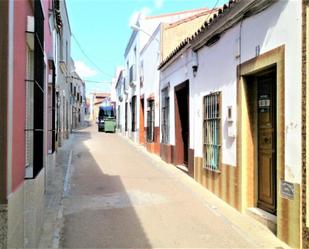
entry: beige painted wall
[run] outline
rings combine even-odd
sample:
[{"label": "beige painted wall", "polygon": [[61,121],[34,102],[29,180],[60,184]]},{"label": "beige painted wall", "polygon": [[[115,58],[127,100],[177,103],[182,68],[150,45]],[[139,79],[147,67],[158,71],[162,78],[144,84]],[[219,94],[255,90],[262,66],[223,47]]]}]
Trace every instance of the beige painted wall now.
[{"label": "beige painted wall", "polygon": [[185,19],[187,21],[182,22],[178,22],[170,24],[167,24],[163,25],[162,44],[162,50],[161,59],[163,59],[167,57],[182,41],[188,37],[192,36],[196,30],[200,28],[206,20],[208,20],[214,15],[207,12],[206,14],[202,15],[193,19],[193,17],[192,17]]}]

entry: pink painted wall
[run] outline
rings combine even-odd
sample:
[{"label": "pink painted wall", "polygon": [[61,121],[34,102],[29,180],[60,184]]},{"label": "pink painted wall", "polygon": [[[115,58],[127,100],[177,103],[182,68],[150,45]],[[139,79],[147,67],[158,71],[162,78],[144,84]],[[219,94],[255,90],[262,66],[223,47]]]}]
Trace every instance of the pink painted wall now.
[{"label": "pink painted wall", "polygon": [[42,0],[42,3],[44,15],[45,20],[44,25],[44,33],[45,47],[46,55],[52,54],[52,34],[49,25],[49,9],[52,9],[52,0]]},{"label": "pink painted wall", "polygon": [[25,164],[25,131],[24,133],[25,125],[25,99],[26,91],[25,93],[26,65],[26,35],[27,15],[34,15],[30,1],[15,1],[14,4],[14,72],[13,101],[13,136],[12,159],[12,191],[14,192],[23,181],[24,180]]},{"label": "pink painted wall", "polygon": [[[47,152],[52,149],[52,133],[47,131],[52,130],[52,108],[51,110],[52,102],[52,94],[48,92],[48,63],[47,61],[46,72],[46,83],[45,87],[46,91],[45,113],[47,113],[47,115],[45,121],[46,126],[45,127],[46,131],[45,136],[46,145],[45,150]],[[45,18],[44,29],[45,50],[46,54],[47,57],[54,54],[53,53],[52,34],[50,29],[49,22],[49,9],[52,9],[52,0],[42,0],[43,9]]]}]

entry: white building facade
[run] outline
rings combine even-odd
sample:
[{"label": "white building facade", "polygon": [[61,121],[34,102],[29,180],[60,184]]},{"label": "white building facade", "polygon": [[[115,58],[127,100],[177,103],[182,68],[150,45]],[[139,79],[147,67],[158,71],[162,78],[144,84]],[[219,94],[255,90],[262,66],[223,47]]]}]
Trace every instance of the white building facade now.
[{"label": "white building facade", "polygon": [[[161,116],[161,155],[164,160],[177,164],[185,164],[191,176],[219,197],[240,211],[264,217],[267,221],[269,228],[275,232],[278,237],[293,247],[300,247],[300,195],[302,160],[301,129],[301,104],[302,100],[301,79],[302,72],[301,57],[302,22],[301,17],[302,4],[298,1],[237,1],[222,9],[219,16],[207,23],[193,36],[183,41],[167,59],[160,64]],[[165,106],[168,106],[168,116],[163,118]],[[168,127],[166,136],[164,133],[164,122]]]}]

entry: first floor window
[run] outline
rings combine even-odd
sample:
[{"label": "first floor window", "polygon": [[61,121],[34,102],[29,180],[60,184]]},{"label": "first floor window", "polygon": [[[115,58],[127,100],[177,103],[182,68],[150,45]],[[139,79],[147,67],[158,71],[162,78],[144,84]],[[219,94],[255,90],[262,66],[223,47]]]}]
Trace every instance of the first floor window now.
[{"label": "first floor window", "polygon": [[162,140],[162,143],[168,144],[169,142],[169,90],[168,88],[164,88],[161,93],[162,98],[161,99],[161,113],[162,117],[161,122]]},{"label": "first floor window", "polygon": [[148,101],[147,114],[147,142],[151,143],[152,142],[154,141],[154,123],[155,115],[154,104],[154,100],[150,100]]},{"label": "first floor window", "polygon": [[216,92],[208,95],[204,97],[204,102],[203,106],[204,112],[204,150],[203,148],[204,154],[204,167],[213,171],[219,170],[220,161],[221,153],[221,92]]}]

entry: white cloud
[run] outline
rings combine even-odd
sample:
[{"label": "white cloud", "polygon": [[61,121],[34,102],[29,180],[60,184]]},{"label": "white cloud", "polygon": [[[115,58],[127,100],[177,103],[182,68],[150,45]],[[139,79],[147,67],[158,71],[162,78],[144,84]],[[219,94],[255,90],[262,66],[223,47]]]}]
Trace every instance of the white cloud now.
[{"label": "white cloud", "polygon": [[143,17],[149,15],[151,11],[151,9],[147,7],[144,7],[138,11],[134,11],[131,15],[129,19],[129,23],[128,24],[130,28],[133,25],[135,25],[139,17]]},{"label": "white cloud", "polygon": [[89,67],[82,61],[77,61],[73,64],[75,64],[76,71],[81,78],[85,78],[90,77],[97,75],[97,71],[96,71],[93,69]]},{"label": "white cloud", "polygon": [[158,9],[161,9],[164,3],[164,0],[154,0],[155,7]]}]

